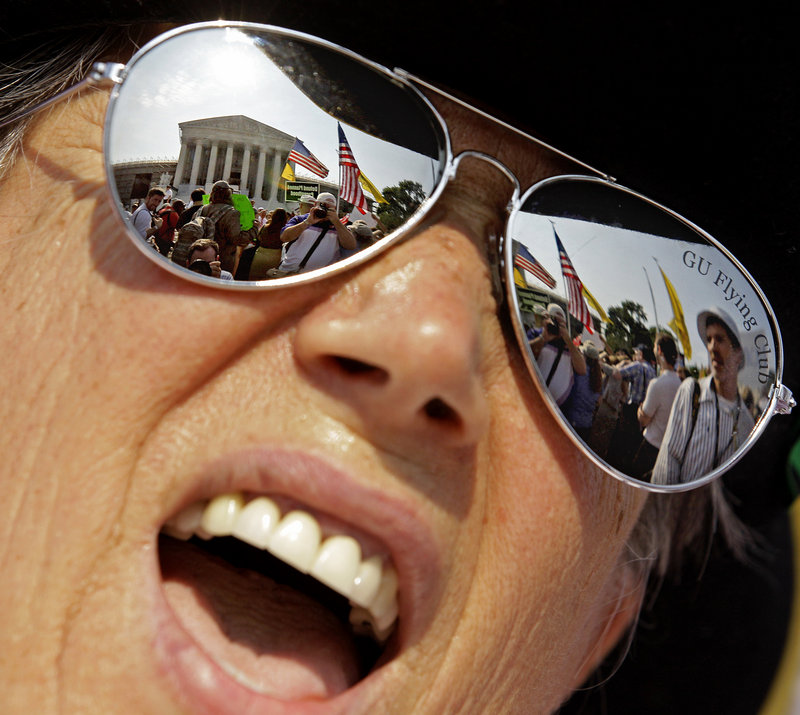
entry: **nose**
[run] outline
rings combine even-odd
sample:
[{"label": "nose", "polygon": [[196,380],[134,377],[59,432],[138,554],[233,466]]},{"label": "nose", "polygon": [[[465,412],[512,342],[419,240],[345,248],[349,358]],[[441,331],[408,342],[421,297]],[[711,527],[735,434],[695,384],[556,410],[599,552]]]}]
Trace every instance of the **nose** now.
[{"label": "nose", "polygon": [[394,443],[411,438],[411,444],[422,446],[421,440],[443,446],[461,447],[474,445],[486,429],[488,421],[484,382],[485,337],[489,315],[494,316],[488,272],[473,243],[453,227],[435,225],[397,248],[355,277],[343,290],[301,318],[294,337],[295,357],[311,381],[357,418],[369,434],[377,432]]}]

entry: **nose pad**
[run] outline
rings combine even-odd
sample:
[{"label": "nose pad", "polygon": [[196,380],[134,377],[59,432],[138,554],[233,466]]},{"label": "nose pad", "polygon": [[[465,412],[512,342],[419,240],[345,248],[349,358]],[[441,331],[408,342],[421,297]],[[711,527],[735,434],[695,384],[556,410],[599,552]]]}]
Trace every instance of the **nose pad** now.
[{"label": "nose pad", "polygon": [[452,174],[455,175],[458,171],[461,164],[465,159],[471,160],[472,159],[483,162],[488,166],[500,173],[511,184],[513,191],[508,205],[517,205],[521,191],[521,189],[519,181],[515,174],[499,159],[483,152],[472,150],[466,150],[459,153],[454,159],[452,169]]},{"label": "nose pad", "polygon": [[[396,249],[385,260],[391,269],[373,282],[377,268],[364,272],[345,295],[336,296],[300,319],[294,338],[295,357],[316,386],[356,413],[366,432],[380,431],[384,439],[401,440],[410,437],[449,446],[472,446],[486,430],[488,420],[481,366],[481,317],[479,292],[462,273],[466,268],[456,255],[448,261],[447,246],[453,247],[454,241],[442,241],[442,233],[456,233],[452,228],[428,229],[412,241]],[[489,287],[485,269],[475,258],[472,269],[482,271],[484,299]],[[471,245],[463,240],[459,250],[467,252]],[[397,260],[410,256],[410,261]]]}]

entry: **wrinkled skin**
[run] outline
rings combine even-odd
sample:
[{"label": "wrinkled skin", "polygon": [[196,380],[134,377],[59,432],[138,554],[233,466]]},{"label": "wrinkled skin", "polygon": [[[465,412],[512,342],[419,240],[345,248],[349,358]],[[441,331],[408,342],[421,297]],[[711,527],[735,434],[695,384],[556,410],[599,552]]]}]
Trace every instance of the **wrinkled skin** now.
[{"label": "wrinkled skin", "polygon": [[[3,317],[0,350],[7,357],[0,420],[3,585],[0,589],[0,666],[4,707],[10,712],[188,712],[194,709],[156,654],[157,532],[211,461],[255,446],[312,455],[346,474],[348,481],[402,502],[431,535],[439,563],[398,654],[350,706],[353,712],[549,712],[559,705],[615,643],[634,616],[639,597],[625,568],[625,543],[644,503],[644,494],[603,475],[579,455],[530,383],[510,331],[497,317],[485,247],[487,236],[497,230],[511,187],[489,164],[466,161],[432,217],[413,237],[360,268],[312,285],[270,293],[237,294],[195,286],[161,270],[132,247],[106,193],[101,146],[106,93],[88,92],[37,117],[21,155],[0,188]],[[344,370],[332,355],[371,365],[370,377]],[[516,155],[515,146],[497,141],[497,156]],[[448,408],[432,415],[424,409],[435,398]],[[460,126],[477,136],[485,128]]]}]

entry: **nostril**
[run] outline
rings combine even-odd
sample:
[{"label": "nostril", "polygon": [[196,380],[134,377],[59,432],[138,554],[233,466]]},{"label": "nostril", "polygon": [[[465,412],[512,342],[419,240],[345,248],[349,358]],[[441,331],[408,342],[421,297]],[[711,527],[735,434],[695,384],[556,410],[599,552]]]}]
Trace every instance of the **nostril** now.
[{"label": "nostril", "polygon": [[328,362],[340,372],[350,376],[366,378],[377,384],[383,384],[387,382],[389,378],[388,372],[382,368],[359,360],[342,356],[331,355],[327,357]]},{"label": "nostril", "polygon": [[436,421],[446,423],[450,423],[455,426],[459,425],[461,420],[457,412],[446,403],[439,398],[433,398],[424,405],[423,410],[428,417]]}]

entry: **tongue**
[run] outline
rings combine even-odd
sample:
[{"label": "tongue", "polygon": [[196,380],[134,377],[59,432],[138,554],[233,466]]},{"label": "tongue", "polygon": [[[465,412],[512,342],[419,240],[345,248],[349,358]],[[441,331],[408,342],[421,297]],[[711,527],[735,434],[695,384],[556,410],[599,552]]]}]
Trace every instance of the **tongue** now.
[{"label": "tongue", "polygon": [[351,634],[327,608],[304,594],[251,570],[238,569],[190,544],[162,536],[160,543],[161,568],[166,598],[186,629],[205,652],[231,676],[253,690],[283,700],[332,697],[353,685],[359,678],[358,658]]}]

